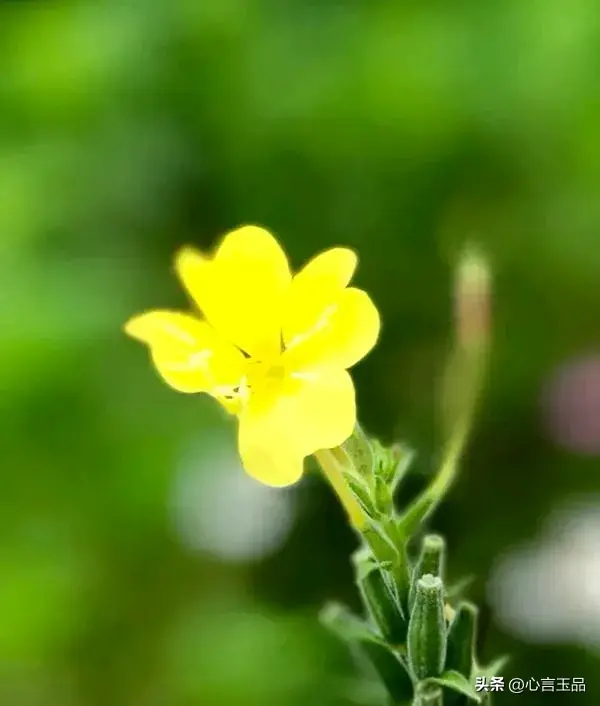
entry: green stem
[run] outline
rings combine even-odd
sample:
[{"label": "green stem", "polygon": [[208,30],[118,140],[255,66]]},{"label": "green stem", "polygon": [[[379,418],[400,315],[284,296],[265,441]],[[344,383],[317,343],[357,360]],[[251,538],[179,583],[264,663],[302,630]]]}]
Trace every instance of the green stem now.
[{"label": "green stem", "polygon": [[458,464],[470,430],[470,424],[463,422],[451,439],[445,453],[438,473],[432,482],[420,496],[408,508],[402,519],[402,527],[406,536],[410,536],[417,525],[429,516],[437,507],[454,480],[458,470]]},{"label": "green stem", "polygon": [[429,516],[437,507],[444,497],[456,477],[461,457],[472,428],[476,404],[482,381],[484,350],[480,349],[469,353],[458,349],[457,356],[462,359],[465,370],[467,392],[464,399],[463,409],[456,422],[447,443],[438,472],[430,484],[416,500],[408,507],[401,520],[401,526],[404,536],[409,537],[415,531],[419,524]]}]

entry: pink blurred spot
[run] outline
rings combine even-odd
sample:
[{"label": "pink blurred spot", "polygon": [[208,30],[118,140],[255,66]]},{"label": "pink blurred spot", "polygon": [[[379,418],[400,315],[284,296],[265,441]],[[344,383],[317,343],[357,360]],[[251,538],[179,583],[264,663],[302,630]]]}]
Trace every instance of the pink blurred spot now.
[{"label": "pink blurred spot", "polygon": [[577,360],[560,367],[548,384],[544,397],[544,404],[549,432],[556,442],[575,452],[588,455],[600,455],[600,354]]}]

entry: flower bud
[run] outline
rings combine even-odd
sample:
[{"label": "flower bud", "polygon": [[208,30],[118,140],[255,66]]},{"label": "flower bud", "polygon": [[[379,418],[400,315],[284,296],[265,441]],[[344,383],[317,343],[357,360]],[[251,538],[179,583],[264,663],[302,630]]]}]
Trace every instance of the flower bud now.
[{"label": "flower bud", "polygon": [[443,602],[444,587],[441,578],[426,573],[422,578],[417,580],[415,600],[410,619],[408,631],[408,653],[410,667],[416,680],[422,680],[429,677],[437,677],[442,673],[446,656],[446,627]]},{"label": "flower bud", "polygon": [[442,536],[435,534],[429,534],[424,537],[422,542],[421,553],[414,569],[413,572],[409,597],[409,607],[412,608],[416,594],[416,585],[419,579],[426,574],[430,574],[433,576],[438,576],[443,580],[444,575],[445,553],[445,541]]}]

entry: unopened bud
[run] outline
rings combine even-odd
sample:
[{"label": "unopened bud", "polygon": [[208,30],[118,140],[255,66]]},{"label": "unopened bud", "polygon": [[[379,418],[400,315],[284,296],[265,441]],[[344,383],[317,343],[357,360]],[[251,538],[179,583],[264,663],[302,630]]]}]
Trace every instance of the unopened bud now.
[{"label": "unopened bud", "polygon": [[409,597],[409,608],[413,606],[416,594],[416,585],[419,579],[426,574],[430,574],[434,576],[438,576],[443,579],[444,574],[445,552],[445,541],[442,536],[435,534],[429,534],[424,537],[422,542],[421,553],[413,572],[410,592]]},{"label": "unopened bud", "polygon": [[408,653],[410,666],[416,681],[439,676],[443,671],[446,655],[446,625],[444,616],[443,597],[444,589],[442,580],[430,574],[427,574],[417,581],[415,600],[410,619],[408,631]]}]

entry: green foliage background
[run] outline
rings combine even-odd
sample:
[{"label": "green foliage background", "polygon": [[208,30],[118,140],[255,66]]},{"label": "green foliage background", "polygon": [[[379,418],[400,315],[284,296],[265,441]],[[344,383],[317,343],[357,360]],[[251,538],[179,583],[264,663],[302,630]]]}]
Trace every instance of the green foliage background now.
[{"label": "green foliage background", "polygon": [[[599,459],[577,457],[552,444],[542,424],[540,392],[556,364],[597,346],[600,335],[600,86],[600,16],[595,0],[372,2],[320,0],[122,0],[54,2],[0,2],[0,367],[3,511],[0,515],[0,703],[12,706],[336,706],[352,703],[337,688],[354,673],[346,652],[317,625],[316,612],[326,598],[357,604],[348,558],[355,542],[328,487],[310,476],[296,492],[297,518],[291,535],[276,554],[257,562],[232,563],[187,549],[174,528],[170,500],[179,457],[192,442],[208,452],[215,437],[231,439],[232,428],[208,399],[178,395],[157,381],[140,346],[124,338],[119,327],[133,313],[156,306],[180,306],[186,303],[171,270],[172,254],[184,242],[207,248],[225,232],[243,223],[261,223],[279,236],[296,267],[317,251],[338,243],[356,248],[362,257],[357,283],[372,293],[385,322],[380,345],[355,372],[362,421],[368,430],[387,440],[402,436],[421,452],[405,495],[420,488],[438,450],[437,391],[451,335],[450,268],[464,239],[479,239],[492,258],[496,274],[494,341],[490,380],[460,480],[432,525],[449,537],[451,575],[477,574],[471,597],[485,604],[485,580],[501,553],[535,535],[550,510],[566,497],[600,492]],[[514,656],[506,676],[584,676],[586,694],[500,695],[497,702],[598,704],[598,657],[576,646],[530,644],[507,635],[486,610],[484,656],[506,651]]]}]

